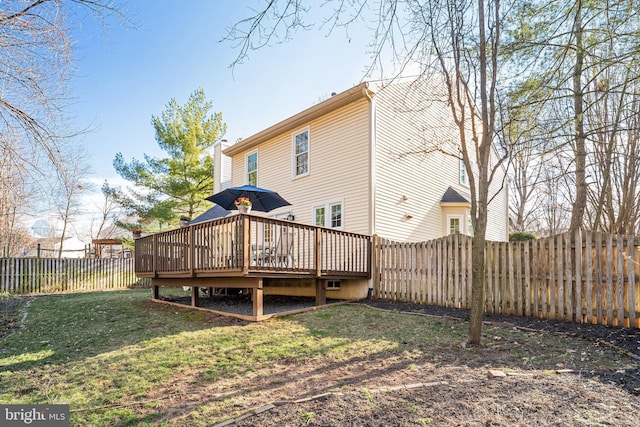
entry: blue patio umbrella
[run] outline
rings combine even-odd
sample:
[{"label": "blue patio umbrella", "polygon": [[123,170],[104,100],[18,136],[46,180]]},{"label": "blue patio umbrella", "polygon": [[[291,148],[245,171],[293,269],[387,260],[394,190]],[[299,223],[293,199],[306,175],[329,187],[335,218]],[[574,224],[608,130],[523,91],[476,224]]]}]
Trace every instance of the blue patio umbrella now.
[{"label": "blue patio umbrella", "polygon": [[249,185],[228,188],[220,192],[206,198],[206,199],[215,203],[219,206],[228,210],[237,209],[235,202],[239,197],[247,198],[251,201],[253,210],[267,212],[280,207],[290,205],[290,203],[280,196],[277,192]]}]

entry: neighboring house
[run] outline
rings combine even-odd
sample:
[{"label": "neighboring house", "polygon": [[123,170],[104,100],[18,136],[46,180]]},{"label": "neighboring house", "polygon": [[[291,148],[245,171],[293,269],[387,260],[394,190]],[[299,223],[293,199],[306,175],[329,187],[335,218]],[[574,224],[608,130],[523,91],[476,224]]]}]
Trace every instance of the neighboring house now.
[{"label": "neighboring house", "polygon": [[[231,182],[234,186],[248,184],[275,190],[292,204],[266,214],[280,218],[294,217],[296,221],[401,241],[422,241],[436,238],[455,232],[471,234],[469,183],[466,171],[459,157],[459,134],[442,93],[431,81],[407,81],[388,83],[363,83],[324,101],[227,148],[219,144],[217,151],[231,158]],[[487,239],[503,241],[508,239],[507,189],[502,183],[503,169],[491,187]],[[224,162],[220,160],[217,176],[227,178]],[[228,185],[228,178],[223,185],[219,178],[216,183],[218,190]]]}]

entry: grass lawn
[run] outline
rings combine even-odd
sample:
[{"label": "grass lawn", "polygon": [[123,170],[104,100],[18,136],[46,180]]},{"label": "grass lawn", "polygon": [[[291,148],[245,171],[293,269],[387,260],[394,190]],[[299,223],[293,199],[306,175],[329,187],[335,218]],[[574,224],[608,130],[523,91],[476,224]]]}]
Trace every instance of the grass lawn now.
[{"label": "grass lawn", "polygon": [[[467,325],[463,323],[375,310],[359,306],[339,306],[258,323],[252,323],[175,308],[151,304],[148,289],[36,297],[30,300],[23,326],[0,340],[0,403],[67,403],[71,405],[71,425],[106,426],[145,425],[212,425],[279,399],[293,399],[328,392],[356,392],[368,396],[370,391],[385,387],[419,382],[440,381],[450,384],[467,380],[482,386],[488,369],[500,369],[507,372],[553,376],[549,373],[560,368],[591,372],[623,369],[633,362],[626,356],[588,341],[545,333],[528,333],[502,327],[484,327],[483,347],[462,349],[460,343],[466,335]],[[612,395],[603,397],[636,411],[638,398],[608,387]],[[300,413],[299,425],[312,425],[318,415],[310,409]],[[594,412],[593,417],[603,416],[594,405],[584,410]],[[591,380],[579,377],[577,384],[588,384]]]}]

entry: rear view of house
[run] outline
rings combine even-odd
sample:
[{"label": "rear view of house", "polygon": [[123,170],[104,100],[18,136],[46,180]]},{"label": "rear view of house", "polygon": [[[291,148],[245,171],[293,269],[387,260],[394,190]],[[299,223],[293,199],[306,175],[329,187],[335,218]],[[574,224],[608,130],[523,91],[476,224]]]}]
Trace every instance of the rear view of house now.
[{"label": "rear view of house", "polygon": [[[470,218],[470,196],[466,169],[461,166],[457,131],[440,89],[431,82],[420,81],[397,81],[389,84],[363,83],[332,97],[229,147],[222,141],[215,146],[215,192],[229,186],[252,185],[276,191],[291,204],[266,213],[239,214],[193,224],[188,227],[141,238],[136,241],[136,272],[140,277],[151,277],[156,300],[159,286],[181,286],[250,289],[254,306],[253,319],[263,318],[262,294],[315,296],[319,305],[325,298],[350,299],[365,297],[372,285],[372,235],[403,242],[429,240],[453,233],[473,234]],[[489,212],[490,217],[487,238],[495,240],[507,240],[507,191],[494,184]],[[198,306],[198,294],[194,290],[191,303]]]},{"label": "rear view of house", "polygon": [[[293,205],[269,213],[278,218],[291,218],[304,223],[402,241],[417,241],[433,239],[456,232],[472,234],[468,175],[459,156],[459,135],[442,90],[430,81],[411,80],[387,83],[363,83],[328,99],[223,150],[223,154],[231,158],[231,182],[234,186],[248,184],[276,190]],[[499,175],[492,186],[487,238],[493,240],[507,240],[507,193]]]}]

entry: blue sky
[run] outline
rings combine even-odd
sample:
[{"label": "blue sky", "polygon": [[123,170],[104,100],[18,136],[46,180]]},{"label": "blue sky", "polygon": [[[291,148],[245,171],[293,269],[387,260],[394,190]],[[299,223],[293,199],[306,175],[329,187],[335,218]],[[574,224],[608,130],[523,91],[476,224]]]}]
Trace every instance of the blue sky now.
[{"label": "blue sky", "polygon": [[[81,139],[90,155],[92,173],[91,180],[99,184],[105,179],[113,180],[117,176],[112,166],[113,157],[120,151],[126,159],[141,158],[146,153],[155,156],[164,155],[158,149],[150,122],[152,115],[160,115],[171,98],[183,104],[195,89],[202,87],[216,112],[221,112],[228,127],[226,139],[233,141],[240,137],[247,137],[328,97],[333,92],[341,92],[361,81],[370,62],[368,50],[371,34],[363,25],[351,28],[348,41],[344,30],[338,30],[327,36],[327,30],[317,29],[297,33],[292,40],[250,52],[248,60],[232,69],[228,68],[239,52],[231,42],[221,42],[231,24],[252,14],[248,4],[258,8],[264,2],[255,0],[180,1],[158,0],[153,1],[131,0],[127,6],[129,16],[137,25],[137,29],[130,29],[113,22],[105,30],[94,20],[86,20],[76,32],[75,63],[76,70],[72,85],[75,102],[71,109],[75,126],[93,129]],[[313,22],[317,9],[312,9],[308,21]]]}]

